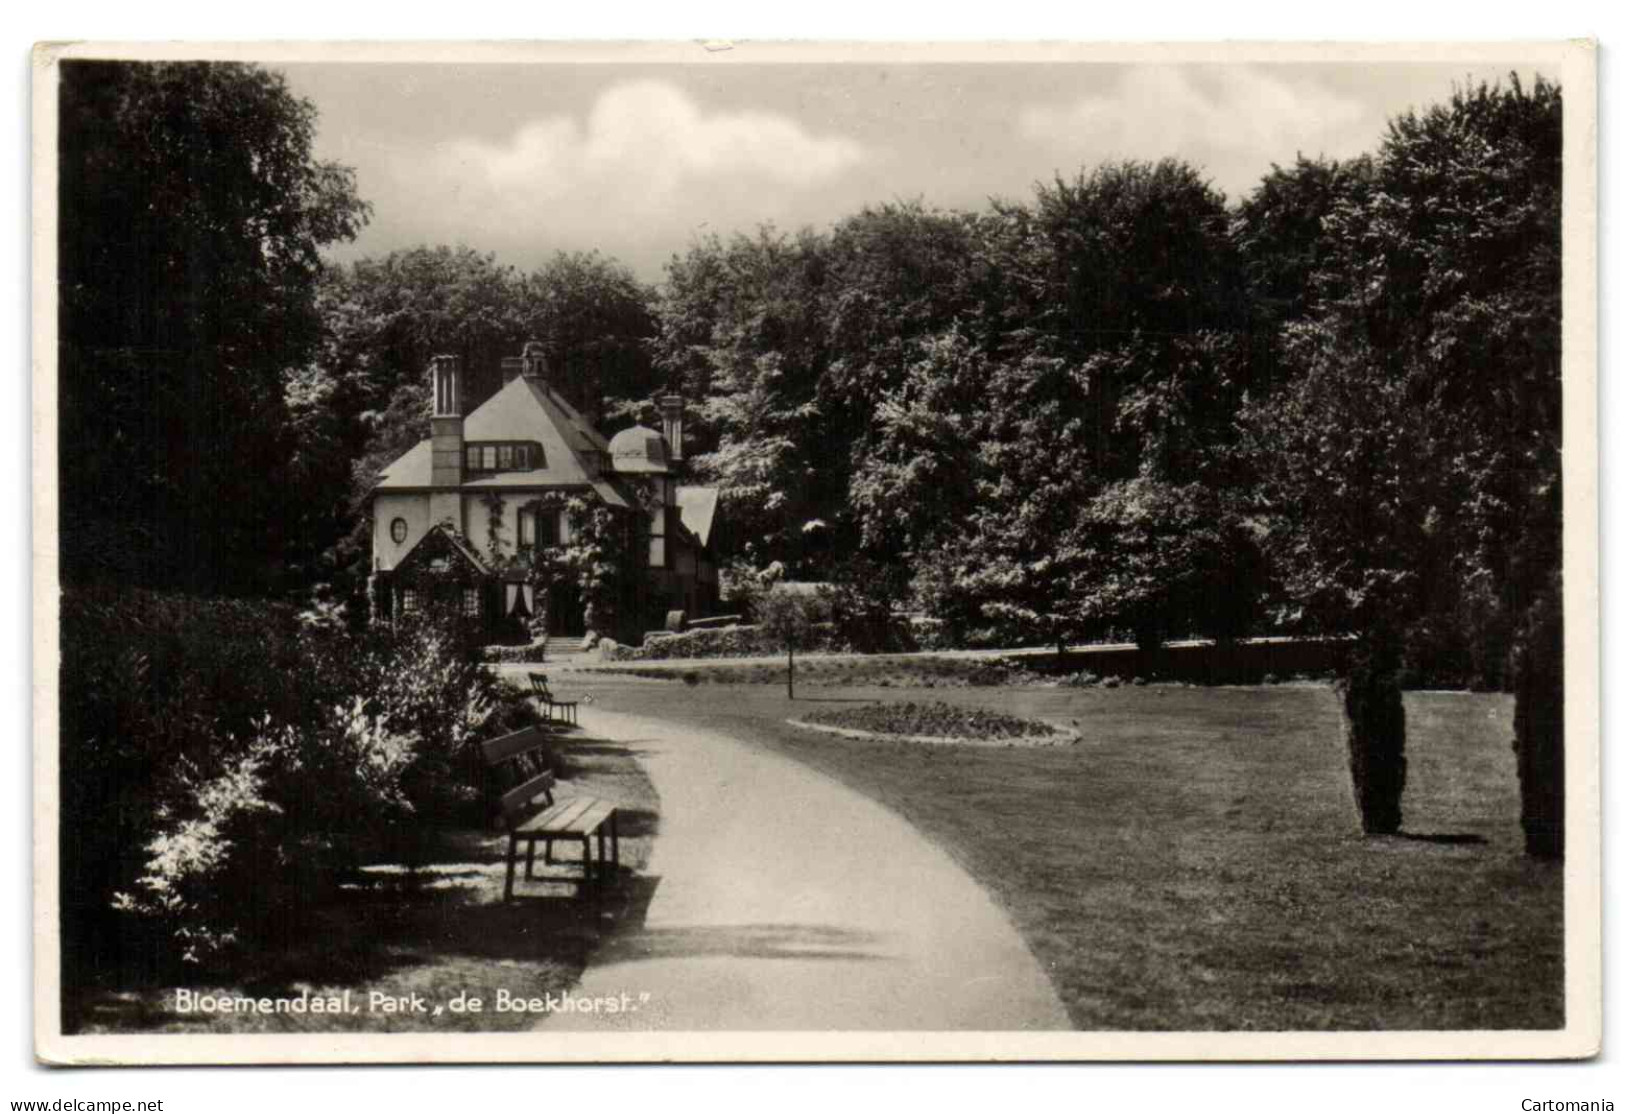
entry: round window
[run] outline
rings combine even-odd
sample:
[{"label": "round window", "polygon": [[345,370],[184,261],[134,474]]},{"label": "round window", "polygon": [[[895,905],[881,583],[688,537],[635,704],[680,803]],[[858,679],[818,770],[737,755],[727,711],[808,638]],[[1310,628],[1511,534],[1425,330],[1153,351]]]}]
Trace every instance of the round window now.
[{"label": "round window", "polygon": [[390,536],[397,545],[405,542],[408,532],[408,525],[404,518],[397,517],[392,522],[390,526]]}]

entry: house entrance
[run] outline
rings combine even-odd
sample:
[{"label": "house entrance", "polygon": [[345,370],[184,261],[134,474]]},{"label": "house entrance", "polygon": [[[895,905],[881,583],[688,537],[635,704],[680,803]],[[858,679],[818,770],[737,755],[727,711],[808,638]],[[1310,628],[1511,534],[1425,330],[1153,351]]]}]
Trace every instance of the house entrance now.
[{"label": "house entrance", "polygon": [[580,637],[585,634],[584,608],[579,587],[574,583],[558,582],[551,585],[549,600],[549,636]]}]

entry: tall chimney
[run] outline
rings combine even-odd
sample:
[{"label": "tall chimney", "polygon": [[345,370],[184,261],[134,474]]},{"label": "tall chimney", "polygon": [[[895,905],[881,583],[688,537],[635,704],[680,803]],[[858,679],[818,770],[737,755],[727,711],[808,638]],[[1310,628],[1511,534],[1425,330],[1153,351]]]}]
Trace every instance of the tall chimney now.
[{"label": "tall chimney", "polygon": [[547,386],[548,370],[545,348],[540,341],[532,339],[525,342],[521,354],[522,373],[526,378],[539,381]]},{"label": "tall chimney", "polygon": [[464,428],[461,357],[451,355],[436,355],[431,360],[431,383],[433,394],[433,408],[431,418],[431,487],[460,487],[463,479],[464,451]]},{"label": "tall chimney", "polygon": [[680,462],[683,458],[682,436],[685,400],[681,394],[671,393],[660,397],[658,401],[663,423],[663,434],[670,448],[670,459],[674,462]]}]

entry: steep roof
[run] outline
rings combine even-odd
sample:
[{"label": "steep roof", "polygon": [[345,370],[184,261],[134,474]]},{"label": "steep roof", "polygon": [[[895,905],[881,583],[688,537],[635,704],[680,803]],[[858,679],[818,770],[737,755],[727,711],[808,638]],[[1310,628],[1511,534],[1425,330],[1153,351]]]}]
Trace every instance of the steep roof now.
[{"label": "steep roof", "polygon": [[464,432],[466,441],[501,441],[540,440],[550,457],[555,444],[573,454],[590,451],[608,452],[608,444],[572,406],[538,380],[522,376],[512,380],[466,418]]},{"label": "steep roof", "polygon": [[381,472],[376,486],[380,488],[429,487],[431,471],[431,442],[425,439],[415,445]]},{"label": "steep roof", "polygon": [[718,488],[678,486],[676,493],[676,500],[682,524],[693,533],[701,545],[708,545],[715,518],[720,492]]},{"label": "steep roof", "polygon": [[670,471],[667,461],[666,443],[661,433],[640,425],[635,425],[616,434],[609,442],[609,449],[615,471],[621,473],[665,474]]},{"label": "steep roof", "polygon": [[[514,378],[464,420],[464,442],[530,441],[541,445],[542,467],[524,471],[501,472],[466,480],[464,490],[578,487],[591,487],[609,506],[630,507],[635,501],[624,485],[583,459],[589,454],[597,455],[607,466],[609,445],[574,408],[538,380],[522,376]],[[424,439],[381,472],[378,490],[426,488],[431,486],[431,443]]]}]

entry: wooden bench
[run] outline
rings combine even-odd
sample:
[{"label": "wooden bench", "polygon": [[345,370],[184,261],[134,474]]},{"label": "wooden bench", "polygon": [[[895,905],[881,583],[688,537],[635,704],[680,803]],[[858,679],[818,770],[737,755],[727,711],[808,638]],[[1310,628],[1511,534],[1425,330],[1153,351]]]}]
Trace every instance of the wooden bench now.
[{"label": "wooden bench", "polygon": [[[486,765],[504,783],[501,805],[504,826],[509,835],[504,902],[512,899],[520,843],[527,847],[525,877],[533,880],[536,843],[544,843],[546,864],[553,863],[553,844],[557,841],[579,841],[582,853],[582,889],[619,873],[618,818],[615,805],[587,796],[555,802],[552,790],[557,779],[547,762],[548,735],[533,727],[482,743]],[[597,856],[595,864],[591,844],[596,836]]]},{"label": "wooden bench", "polygon": [[532,672],[528,674],[533,694],[544,708],[544,714],[549,721],[553,720],[555,709],[563,709],[561,720],[572,725],[578,725],[577,710],[579,701],[560,701],[551,694],[545,674]]}]

